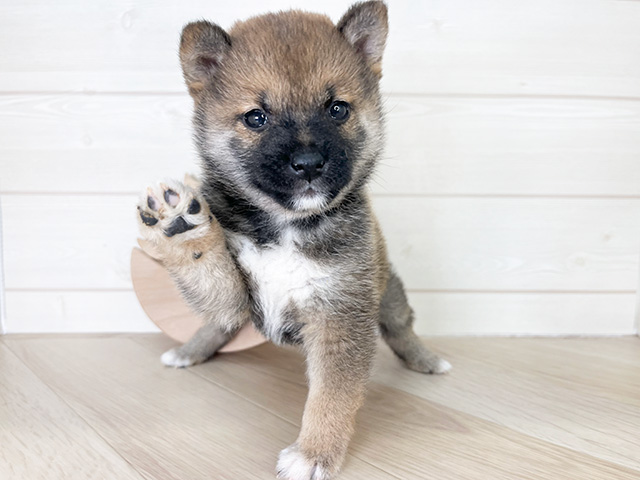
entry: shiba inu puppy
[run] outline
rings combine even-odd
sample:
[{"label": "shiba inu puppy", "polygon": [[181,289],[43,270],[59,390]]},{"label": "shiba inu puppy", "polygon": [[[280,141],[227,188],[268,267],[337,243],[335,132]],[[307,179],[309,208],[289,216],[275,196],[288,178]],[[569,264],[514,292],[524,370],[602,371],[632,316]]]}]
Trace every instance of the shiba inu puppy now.
[{"label": "shiba inu puppy", "polygon": [[388,262],[385,244],[365,188],[383,148],[383,118],[379,88],[382,56],[387,34],[387,9],[383,2],[374,1],[354,4],[335,26],[326,16],[294,11],[263,15],[236,24],[228,31],[203,20],[184,27],[179,52],[185,80],[194,102],[195,139],[202,162],[201,184],[172,182],[147,189],[138,207],[145,251],[164,262],[187,300],[208,321],[190,342],[163,354],[162,361],[168,366],[184,367],[209,359],[245,322],[251,322],[275,343],[298,343],[307,357],[309,392],[298,441],[281,452],[277,467],[278,477],[291,480],[328,479],[335,477],[345,456],[372,365],[378,332],[410,369],[425,373],[444,373],[451,366],[427,350],[412,330],[413,316],[401,282]]}]

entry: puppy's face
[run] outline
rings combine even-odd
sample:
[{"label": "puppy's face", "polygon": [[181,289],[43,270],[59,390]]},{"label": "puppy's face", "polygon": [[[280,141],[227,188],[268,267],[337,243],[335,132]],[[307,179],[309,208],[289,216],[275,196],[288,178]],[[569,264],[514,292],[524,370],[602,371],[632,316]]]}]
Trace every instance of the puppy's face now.
[{"label": "puppy's face", "polygon": [[381,59],[387,31],[386,9],[380,1],[355,5],[336,26],[327,17],[294,11],[260,16],[237,24],[227,33],[218,26],[205,22],[193,23],[184,28],[181,44],[181,59],[186,82],[195,101],[195,121],[197,142],[204,160],[205,172],[265,210],[291,216],[302,216],[323,211],[338,203],[352,189],[363,184],[371,173],[382,146],[382,120],[378,85]]}]

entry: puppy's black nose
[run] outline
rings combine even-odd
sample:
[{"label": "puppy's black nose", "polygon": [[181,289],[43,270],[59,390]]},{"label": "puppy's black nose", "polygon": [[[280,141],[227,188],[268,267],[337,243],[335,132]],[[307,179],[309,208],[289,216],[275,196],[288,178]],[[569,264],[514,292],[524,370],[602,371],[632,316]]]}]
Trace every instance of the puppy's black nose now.
[{"label": "puppy's black nose", "polygon": [[310,182],[314,179],[322,175],[325,162],[324,157],[318,152],[306,152],[302,153],[294,154],[291,161],[291,166],[296,175]]}]

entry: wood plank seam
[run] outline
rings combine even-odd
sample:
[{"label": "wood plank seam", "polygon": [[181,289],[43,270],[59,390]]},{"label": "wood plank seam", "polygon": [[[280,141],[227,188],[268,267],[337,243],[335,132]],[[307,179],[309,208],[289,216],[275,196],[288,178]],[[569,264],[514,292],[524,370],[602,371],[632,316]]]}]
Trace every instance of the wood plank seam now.
[{"label": "wood plank seam", "polygon": [[[255,407],[254,404],[247,401],[243,398],[232,392],[228,392],[228,389],[223,389],[212,382],[203,383],[201,378],[197,375],[194,375],[193,372],[184,372],[180,371],[174,378],[176,381],[176,395],[180,396],[180,390],[178,385],[184,385],[186,381],[192,388],[199,389],[201,384],[209,387],[208,391],[215,389],[220,393],[225,392],[230,397],[237,399],[236,403],[234,399],[230,402],[228,398],[224,404],[244,404],[245,408],[249,407],[249,405],[253,408]],[[109,435],[110,429],[114,426],[109,422],[102,424],[103,420],[101,416],[103,412],[92,403],[87,401],[87,398],[78,397],[78,391],[75,396],[72,387],[70,392],[64,388],[64,384],[55,386],[66,395],[70,395],[70,399],[81,409],[92,418],[91,422],[95,421],[97,425],[105,427],[105,433]],[[131,352],[138,352],[134,356],[139,360],[143,360],[146,366],[145,371],[151,366],[151,357],[148,353],[148,348],[143,348],[136,342],[132,342],[128,335],[120,335],[115,337],[125,342],[127,346],[116,343],[115,348],[119,345],[123,347],[125,351],[131,354]],[[272,465],[271,458],[267,466],[266,464],[264,470],[246,470],[246,463],[244,467],[242,462],[238,462],[238,457],[230,458],[228,462],[236,464],[236,468],[243,469],[247,474],[247,478],[272,478],[272,469],[275,465],[276,456],[274,455]],[[163,442],[163,438],[155,438],[152,436],[151,438],[147,437],[147,442],[136,443],[138,449],[141,445],[143,450],[138,450],[144,457],[148,452],[152,456],[146,457],[156,461],[158,460],[156,456],[160,450],[156,449],[155,445],[166,445],[166,442]],[[15,342],[16,348],[20,350],[26,361],[32,361],[29,357],[29,348],[35,348],[34,343],[27,340],[23,342]],[[198,402],[206,409],[208,404],[206,396],[193,396],[193,393],[188,388],[181,391],[184,393],[185,397],[190,399],[197,398]],[[255,410],[260,411],[261,412],[260,417],[267,417],[277,420],[279,426],[281,418],[268,413],[264,408],[255,408]],[[364,463],[366,463],[367,471],[375,470],[377,473],[381,469],[372,467],[368,463],[364,462],[352,456],[352,460],[362,468]],[[186,478],[182,470],[174,470],[170,478],[178,479],[182,479]],[[283,429],[290,432],[287,436],[293,438],[293,433],[297,430],[291,426],[293,425],[290,422],[286,422],[287,427]],[[118,381],[119,376],[117,371],[111,371],[107,377],[110,381]],[[168,381],[165,375],[160,376],[164,377],[161,382],[164,383],[164,387],[169,389],[173,388],[173,381]],[[122,443],[120,448],[127,449],[129,448],[129,442],[126,437],[118,437]],[[238,416],[234,416],[234,426],[237,422],[238,427],[245,420],[242,415]],[[139,405],[143,404],[139,401],[142,390],[131,394],[138,400],[134,400]],[[179,419],[180,416],[179,412],[175,412],[171,413],[167,410],[163,410],[163,414],[167,414]],[[152,475],[147,477],[147,478],[155,480],[169,478],[166,476]],[[74,381],[75,376],[62,374],[60,377],[66,378],[67,381]],[[241,442],[244,437],[238,437],[234,447],[242,447]],[[177,455],[181,456],[181,451],[179,446],[177,446],[171,452],[175,451]],[[189,442],[181,444],[184,446],[183,452],[190,449]],[[37,352],[34,356],[34,364],[37,369],[38,363],[38,356]],[[80,373],[86,375],[91,373],[91,368],[90,369],[86,369]],[[30,338],[37,342],[42,339],[38,336],[33,336]],[[123,406],[122,402],[116,399],[115,403],[121,407]],[[373,478],[389,478],[385,471],[385,476],[383,477],[377,475]],[[78,360],[77,359],[72,352],[68,358]],[[180,422],[174,424],[178,429],[182,429]],[[246,478],[243,476],[237,476],[231,477],[225,476],[225,478]],[[189,428],[197,428],[200,426],[192,423]],[[83,337],[81,337],[77,340],[82,344]],[[135,459],[135,452],[130,452],[127,450],[128,454],[133,454]],[[111,345],[110,351],[114,351],[114,345]],[[158,361],[157,368],[163,368]],[[102,359],[105,359],[105,351],[103,351]],[[55,383],[57,378],[54,374],[53,382]],[[114,392],[114,398],[118,398],[118,394]],[[279,438],[277,442],[284,441],[283,438]],[[112,389],[106,394],[111,396]],[[51,351],[55,351],[57,347],[53,347]],[[173,468],[176,468],[177,464],[173,463]],[[125,400],[124,405],[129,405]],[[227,425],[227,427],[233,427],[233,425]],[[73,349],[72,344],[68,345]],[[145,464],[141,464],[142,469]],[[87,355],[86,350],[83,354]],[[119,368],[124,367],[121,364]],[[224,436],[219,439],[223,440]],[[67,352],[70,348],[66,348]],[[156,358],[154,354],[152,358]],[[41,363],[40,367],[44,366]],[[287,444],[284,442],[283,446]],[[44,346],[46,344],[40,344]],[[154,362],[153,365],[157,365]],[[92,368],[96,366],[94,364]],[[150,440],[153,443],[149,443]],[[367,478],[371,478],[368,475]]]},{"label": "wood plank seam", "polygon": [[[433,390],[449,391],[455,397],[460,381],[466,382],[466,377],[448,378],[449,382],[418,381],[409,393],[405,388],[414,384],[413,377],[392,363],[391,353],[386,351],[381,359],[379,380],[373,383],[369,406],[364,409],[360,427],[361,436],[355,447],[355,451],[403,478],[497,478],[534,478],[538,480],[591,478],[629,480],[638,478],[638,464],[633,468],[621,466],[618,460],[588,453],[599,449],[583,450],[549,443],[546,438],[554,438],[553,432],[573,431],[578,434],[583,430],[583,419],[571,414],[569,424],[551,422],[546,426],[551,435],[531,436],[539,428],[529,423],[524,433],[514,428],[529,417],[525,412],[516,419],[506,411],[507,426],[497,425],[475,410],[465,411],[465,405],[454,402],[456,409],[431,400]],[[145,390],[152,389],[158,380],[165,395],[174,396],[172,405],[188,405],[203,409],[202,415],[211,407],[205,396],[201,403],[193,392],[218,392],[223,400],[209,399],[225,412],[230,399],[236,398],[242,407],[230,415],[235,419],[225,424],[227,429],[236,430],[236,422],[243,422],[245,411],[253,411],[252,418],[271,417],[269,436],[275,425],[280,425],[288,438],[278,437],[278,442],[294,437],[298,411],[302,408],[305,392],[301,357],[292,350],[268,345],[235,355],[221,355],[218,360],[198,368],[198,376],[209,376],[207,383],[182,372],[161,371],[157,358],[172,342],[160,335],[121,335],[127,342],[107,340],[103,342],[78,335],[78,343],[44,341],[52,336],[31,336],[34,341],[16,342],[15,347],[23,359],[46,376],[48,372],[58,372],[50,378],[55,386],[99,425],[120,439],[120,448],[129,450],[128,436],[119,434],[102,415],[111,409],[144,407]],[[545,365],[530,370],[526,361],[527,356],[543,354],[551,347],[566,350],[566,360],[575,366],[562,371],[569,375],[572,368],[581,368],[582,359],[572,354],[585,350],[613,361],[617,353],[630,362],[625,374],[631,374],[639,367],[634,336],[627,341],[526,341],[524,360],[513,366],[513,373],[534,373],[544,369]],[[504,341],[445,340],[437,342],[439,353],[469,357],[472,363],[458,363],[471,377],[485,368],[482,360],[475,361],[476,354],[468,353],[473,345],[507,359],[516,351],[521,351],[522,342]],[[615,448],[624,445],[628,453],[630,443],[637,444],[629,429],[623,432],[606,427],[599,447]],[[113,400],[98,401],[99,409],[92,402],[93,395],[81,383],[91,384],[94,372],[102,367],[106,368],[107,383],[95,389],[105,395],[115,395]],[[378,474],[380,467],[375,468],[352,454],[353,463],[345,470],[346,478],[365,478],[355,472],[364,467],[375,474],[366,478],[390,478]],[[134,403],[119,400],[116,385],[128,385],[138,390],[138,378],[155,378],[137,392],[131,392]],[[142,443],[141,457],[133,460],[145,462],[145,453],[152,450],[157,461],[154,436]],[[251,472],[259,478],[272,467],[270,455],[263,456],[264,464]],[[152,477],[181,479],[183,470],[173,463],[166,475]],[[573,404],[555,389],[549,398],[559,406]],[[601,413],[604,419],[599,425],[607,425],[607,418],[615,420],[620,413],[607,407]],[[190,445],[188,440],[175,447],[176,458],[189,451]],[[138,366],[134,375],[126,381],[127,373],[119,370],[131,368],[131,359]],[[549,418],[537,404],[538,422],[544,425]],[[198,430],[201,424],[187,414],[187,425]],[[254,431],[253,427],[236,437],[236,445]],[[477,403],[470,391],[465,394],[467,406]],[[221,386],[219,381],[244,393],[239,395]],[[118,349],[123,348],[121,361],[111,357]],[[172,422],[178,434],[182,429],[182,421]],[[609,367],[594,370],[594,375],[606,374]],[[627,387],[627,394],[637,391],[638,383]],[[508,368],[501,381],[512,382]],[[510,403],[513,399],[508,395],[495,400]],[[585,372],[579,377],[591,384]],[[589,345],[601,345],[595,353]],[[571,388],[575,395],[587,392]],[[255,402],[267,405],[267,409],[256,406]],[[427,475],[427,471],[443,473],[439,475]],[[15,337],[11,336],[5,343],[12,343]],[[545,379],[538,378],[542,384],[549,384]],[[208,439],[219,438],[215,432]],[[511,464],[509,458],[521,460]],[[283,415],[290,422],[281,422]],[[481,476],[482,471],[494,473]],[[270,451],[278,446],[269,444]],[[515,458],[503,452],[515,453]],[[503,345],[497,352],[493,347]],[[156,414],[168,411],[165,407]],[[454,440],[456,448],[449,448]]]},{"label": "wood plank seam", "polygon": [[[194,375],[203,380],[225,390],[234,395],[239,397],[261,409],[271,414],[285,422],[296,427],[300,428],[300,422],[293,422],[285,418],[276,412],[233,389],[221,383],[215,381],[202,374],[196,369],[189,369],[185,369],[188,373]],[[349,451],[349,454],[376,469],[390,476],[399,480],[403,480],[402,478],[382,469],[378,466],[371,463],[367,458],[359,456],[353,452]],[[128,337],[142,348],[155,353],[146,343],[137,338],[133,335]],[[268,372],[265,373],[274,378],[279,378],[274,376]],[[292,381],[293,384],[298,382]],[[306,383],[304,385],[306,389]]]},{"label": "wood plank seam", "polygon": [[[622,464],[610,460],[604,459],[592,454],[583,451],[578,448],[535,435],[520,429],[515,429],[508,425],[489,418],[480,417],[471,413],[439,401],[420,397],[406,391],[402,390],[397,392],[414,399],[419,403],[423,402],[456,412],[460,415],[472,417],[477,421],[487,423],[495,426],[526,437],[534,441],[561,449],[565,449],[590,458],[595,462],[605,462],[622,467],[629,468]],[[262,409],[284,420],[297,426],[299,425],[284,418],[277,412],[267,406],[261,405],[245,395],[219,382],[200,372],[196,368],[192,372],[201,378],[240,397]],[[286,376],[280,375],[274,372],[272,368],[260,368],[260,374],[274,379],[280,382],[289,382],[307,388],[306,382],[297,380],[296,377]],[[132,335],[131,339],[146,349],[156,353],[152,347],[148,345],[144,338],[136,337]],[[351,455],[379,469],[377,465],[371,463],[356,453],[350,451]],[[370,381],[370,387],[391,388],[380,382]],[[245,354],[251,355],[251,350],[244,353]],[[380,344],[379,348],[386,348]],[[491,361],[488,363],[495,363]],[[243,355],[243,353],[237,355]]]},{"label": "wood plank seam", "polygon": [[[506,423],[499,422],[487,417],[477,415],[473,413],[456,407],[447,403],[430,398],[429,399],[415,395],[405,390],[401,390],[404,394],[408,394],[423,401],[459,412],[464,415],[469,415],[481,421],[487,422],[509,430],[532,438],[550,445],[568,449],[575,452],[588,455],[599,460],[605,460],[616,464],[625,467],[621,462],[603,458],[594,454],[587,453],[579,448],[568,445],[560,441],[550,440],[545,437],[536,434],[528,433],[526,430],[514,428]],[[503,366],[503,362],[496,361],[483,357],[482,362],[486,362],[490,365]],[[381,357],[388,363],[392,357],[391,352],[384,351]],[[268,371],[261,369],[262,373],[270,375],[277,378],[281,377],[277,375],[273,375],[273,371]],[[385,383],[373,381],[371,385],[379,385],[385,387]],[[448,357],[441,349],[436,352]],[[545,378],[552,379],[552,376],[546,375],[542,375]],[[253,352],[249,351],[244,354],[251,356]],[[381,346],[382,350],[385,350],[385,346]],[[537,375],[541,375],[539,371]]]},{"label": "wood plank seam", "polygon": [[88,429],[95,433],[113,453],[131,467],[141,478],[145,478],[149,480],[155,480],[148,477],[141,472],[123,456],[120,453],[105,436],[104,436],[80,413],[61,395],[44,379],[25,362],[22,359],[12,348],[7,342],[3,342],[3,344],[11,354],[19,362],[39,380],[46,388],[49,391],[56,397],[72,412],[77,416],[80,421],[86,425]]}]

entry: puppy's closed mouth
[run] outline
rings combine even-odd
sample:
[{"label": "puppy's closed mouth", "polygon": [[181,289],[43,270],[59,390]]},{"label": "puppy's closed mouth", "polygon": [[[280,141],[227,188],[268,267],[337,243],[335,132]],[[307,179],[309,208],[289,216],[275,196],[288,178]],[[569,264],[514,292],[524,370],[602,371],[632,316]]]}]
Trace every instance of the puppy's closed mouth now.
[{"label": "puppy's closed mouth", "polygon": [[298,211],[303,211],[318,210],[324,208],[328,202],[327,196],[323,193],[315,188],[311,185],[309,185],[302,191],[295,195],[293,202],[294,209]]}]

